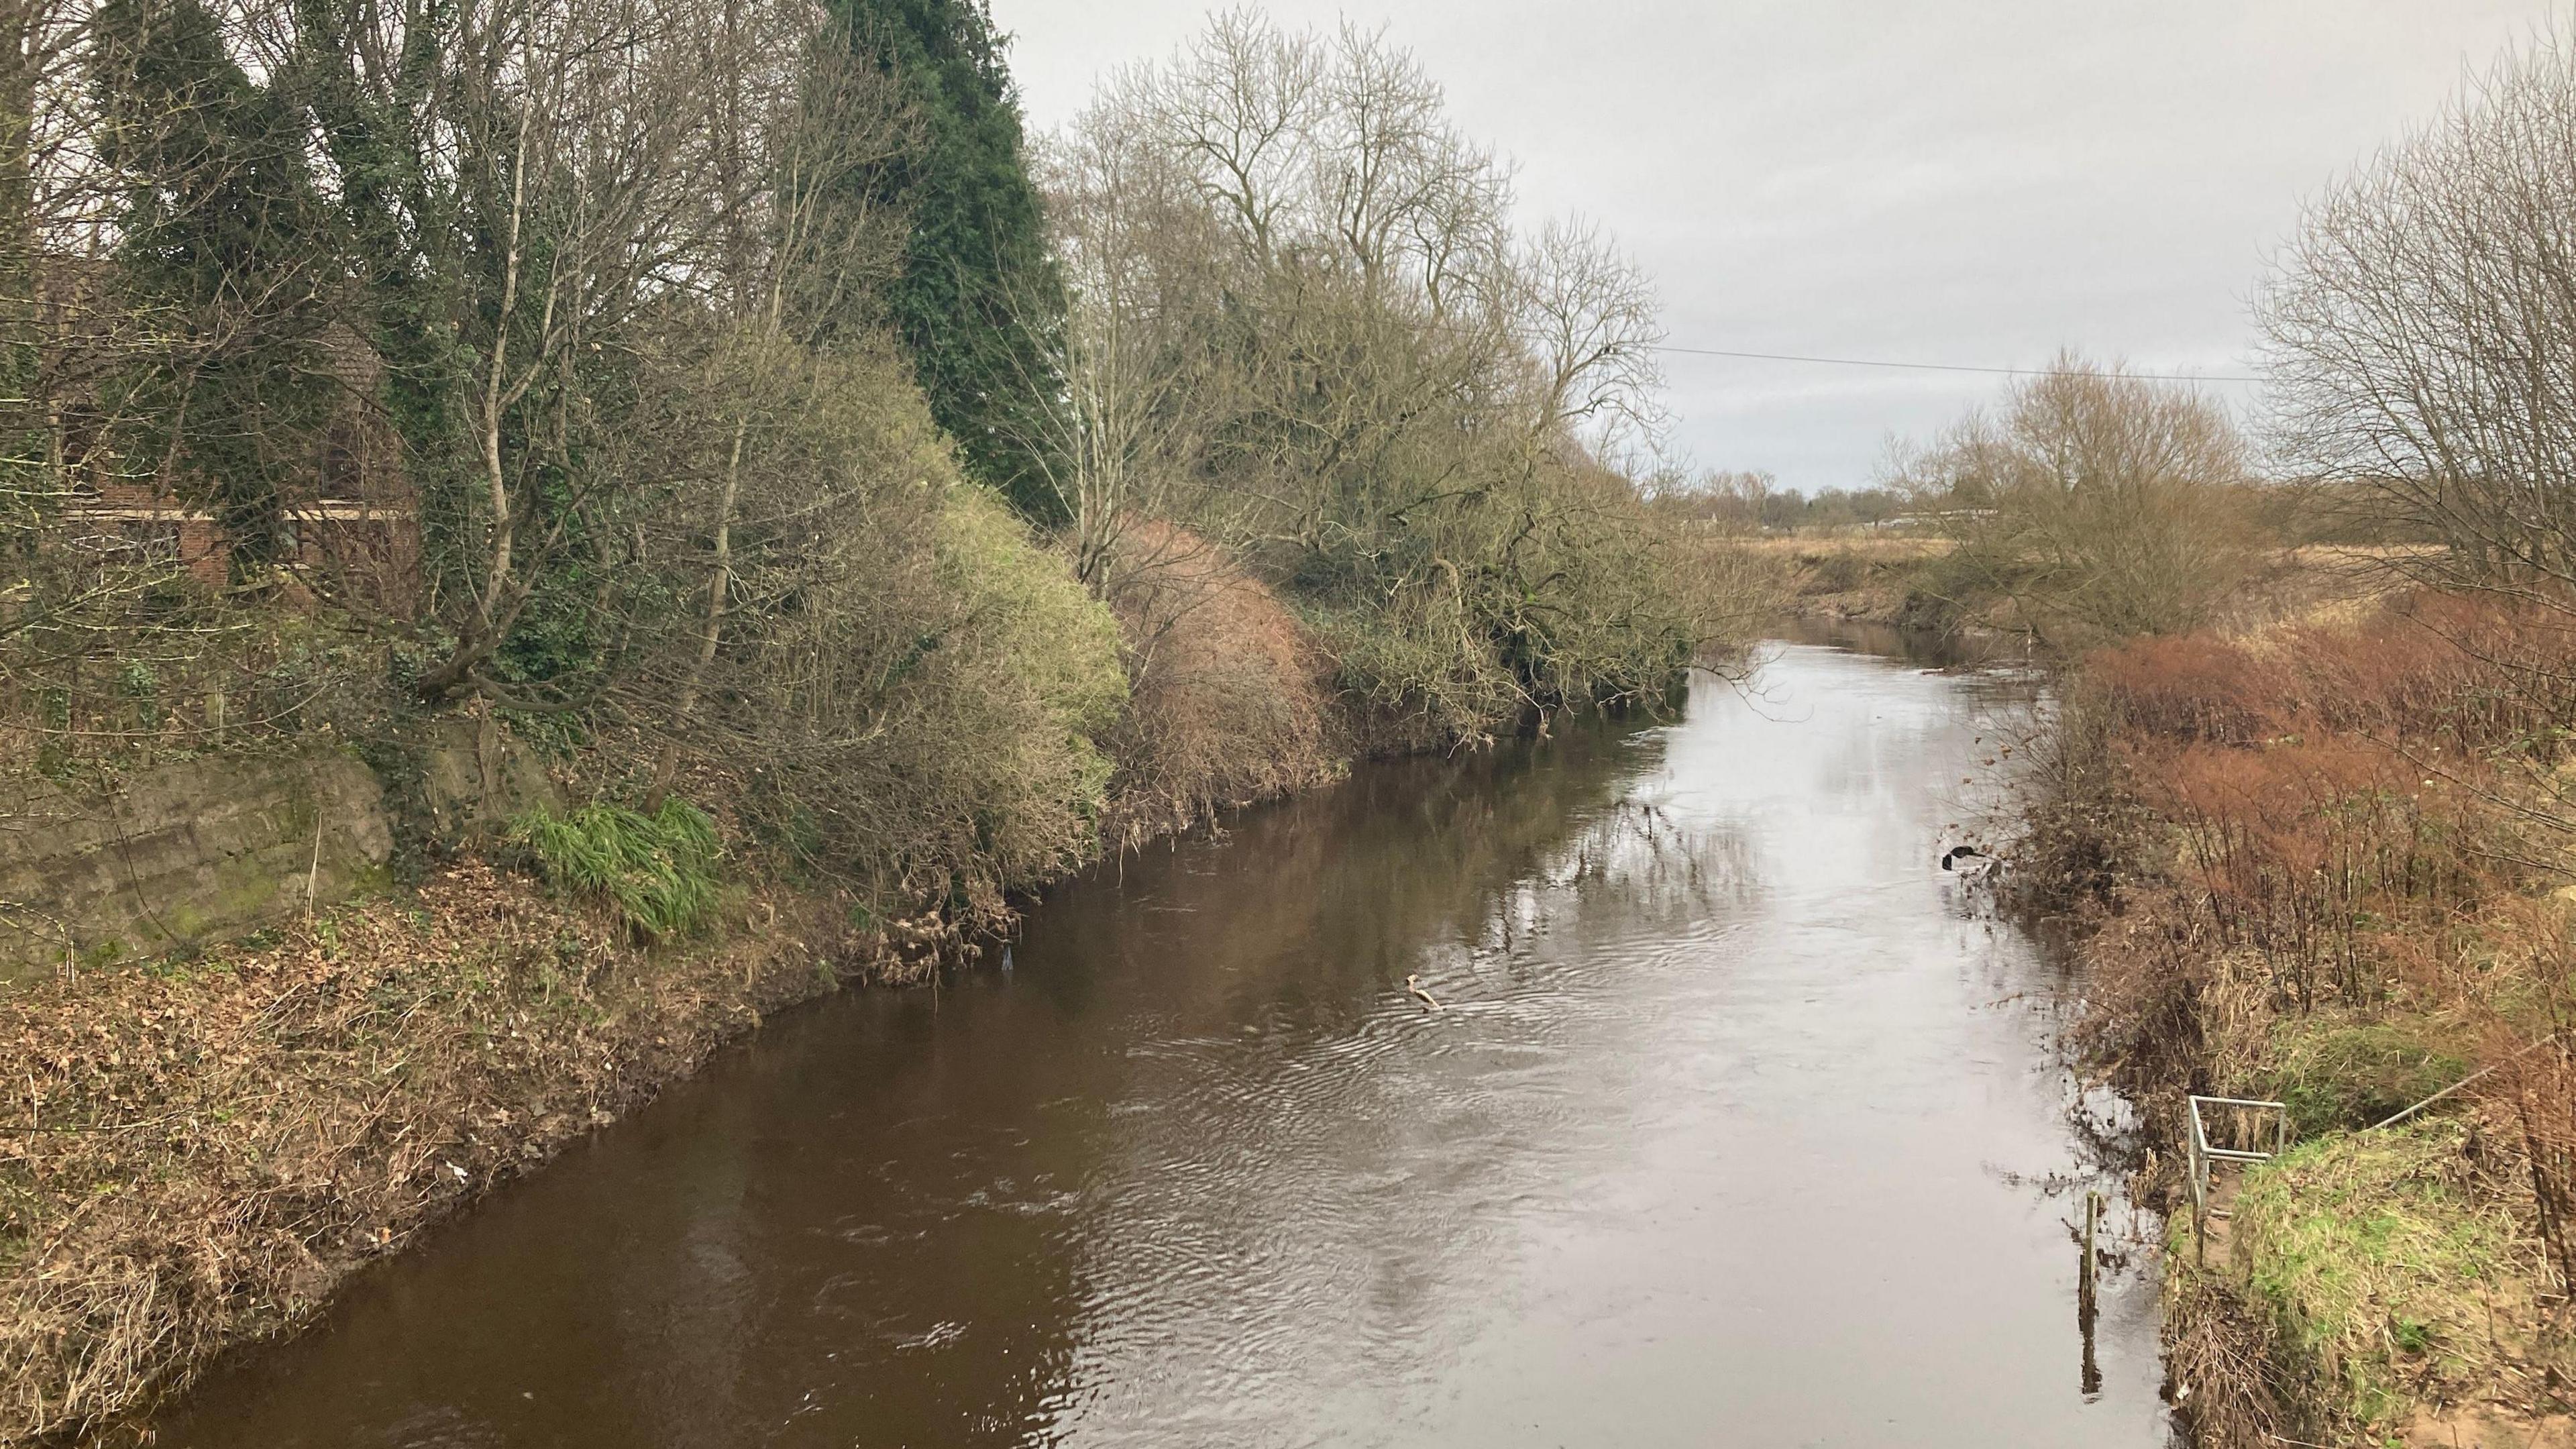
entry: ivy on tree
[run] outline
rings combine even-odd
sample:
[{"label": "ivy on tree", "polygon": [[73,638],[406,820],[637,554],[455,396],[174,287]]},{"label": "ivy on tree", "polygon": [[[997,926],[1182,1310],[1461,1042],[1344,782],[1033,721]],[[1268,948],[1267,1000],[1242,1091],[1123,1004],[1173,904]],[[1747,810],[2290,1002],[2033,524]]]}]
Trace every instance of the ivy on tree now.
[{"label": "ivy on tree", "polygon": [[1054,354],[1065,306],[1060,279],[1049,256],[1039,192],[1024,163],[1022,119],[997,35],[984,0],[834,0],[860,56],[894,74],[923,125],[923,142],[912,159],[876,181],[913,219],[903,275],[890,289],[885,303],[911,354],[935,418],[958,443],[968,474],[998,489],[1024,514],[1043,523],[1061,521],[1063,505],[1048,486],[1036,452],[1051,433],[1041,415],[1061,394]]},{"label": "ivy on tree", "polygon": [[333,404],[315,262],[332,254],[325,217],[303,155],[305,113],[275,89],[256,84],[227,53],[216,18],[196,0],[112,0],[97,13],[94,84],[113,124],[103,128],[102,160],[126,181],[119,210],[116,284],[152,339],[122,384],[144,424],[124,449],[133,470],[171,468],[176,482],[219,507],[239,557],[258,557],[274,538],[280,486],[306,465]]}]

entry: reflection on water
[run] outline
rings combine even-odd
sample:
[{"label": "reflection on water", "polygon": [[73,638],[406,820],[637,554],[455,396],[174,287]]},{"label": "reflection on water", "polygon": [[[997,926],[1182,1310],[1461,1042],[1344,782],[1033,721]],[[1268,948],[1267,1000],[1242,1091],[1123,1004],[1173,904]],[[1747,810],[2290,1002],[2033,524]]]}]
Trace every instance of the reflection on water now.
[{"label": "reflection on water", "polygon": [[[777,1022],[746,1050],[357,1284],[320,1330],[221,1375],[163,1429],[165,1445],[296,1445],[2162,1445],[2150,1291],[2135,1271],[2105,1277],[2094,1371],[2075,1332],[2082,1166],[2064,1121],[2069,1088],[2043,1046],[2058,982],[2029,942],[1940,876],[1932,852],[2001,685],[1814,647],[1784,647],[1749,694],[1706,680],[1679,725],[1587,728],[1485,756],[1368,768],[1346,787],[1243,819],[1226,839],[1155,850],[1065,888],[1032,917],[1012,967],[932,993],[849,995]],[[1403,991],[1412,974],[1446,1006],[1431,1012]]]},{"label": "reflection on water", "polygon": [[2028,662],[2031,643],[2024,637],[1981,628],[1934,629],[1901,627],[1871,620],[1794,616],[1777,622],[1776,631],[1780,641],[1877,655],[1925,665],[1955,668],[1974,665],[2005,666]]}]

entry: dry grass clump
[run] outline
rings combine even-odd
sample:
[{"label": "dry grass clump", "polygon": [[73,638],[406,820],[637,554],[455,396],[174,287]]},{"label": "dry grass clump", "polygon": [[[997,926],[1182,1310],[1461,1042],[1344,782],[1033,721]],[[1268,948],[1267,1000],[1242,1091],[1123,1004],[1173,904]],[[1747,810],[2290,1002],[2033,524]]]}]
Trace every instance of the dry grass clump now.
[{"label": "dry grass clump", "polygon": [[[2177,1269],[2165,1284],[2163,1337],[2169,1392],[2194,1444],[2204,1449],[2275,1449],[2285,1428],[2307,1429],[2293,1422],[2274,1384],[2274,1341],[2270,1324],[2249,1305],[2241,1289],[2222,1275]],[[2168,1245],[2172,1263],[2184,1263],[2187,1250]]]},{"label": "dry grass clump", "polygon": [[[2409,587],[2409,577],[2427,551],[2422,546],[2346,543],[2289,544],[2265,550],[2250,576],[2221,604],[2212,621],[2222,627],[2253,631],[2289,619],[2358,619],[2378,602]],[[2258,531],[2282,539],[2297,538],[2313,522],[2304,497],[2296,490],[2266,490],[2262,513],[2278,509],[2283,516],[2267,519]]]},{"label": "dry grass clump", "polygon": [[1223,552],[1184,528],[1148,522],[1129,528],[1111,562],[1109,598],[1125,640],[1130,681],[1127,711],[1105,740],[1116,762],[1106,829],[1113,846],[1128,846],[1155,834],[1192,828],[1222,809],[1279,796],[1335,778],[1345,766],[1336,745],[1328,661],[1273,593]]},{"label": "dry grass clump", "polygon": [[776,1007],[822,990],[850,948],[827,902],[734,901],[733,947],[648,953],[611,914],[551,900],[523,877],[468,863],[432,879],[413,902],[377,900],[187,963],[61,979],[0,998],[8,1096],[0,1109],[0,1443],[67,1434],[139,1411],[231,1343],[284,1331],[315,1311],[352,1265],[399,1246],[424,1224],[622,1111]]}]

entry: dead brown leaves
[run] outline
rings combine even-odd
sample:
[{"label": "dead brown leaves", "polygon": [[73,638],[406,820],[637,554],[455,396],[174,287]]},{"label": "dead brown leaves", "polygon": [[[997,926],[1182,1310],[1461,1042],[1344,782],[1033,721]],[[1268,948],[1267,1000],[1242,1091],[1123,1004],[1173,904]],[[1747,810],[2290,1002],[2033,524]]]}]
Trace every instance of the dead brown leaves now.
[{"label": "dead brown leaves", "polygon": [[382,899],[181,966],[82,974],[0,998],[0,1443],[62,1434],[132,1413],[232,1341],[283,1331],[313,1312],[351,1265],[398,1246],[440,1214],[623,1111],[771,1009],[822,988],[830,961],[851,959],[831,902],[749,902],[764,924],[722,944],[642,953],[608,920],[545,897],[526,879],[470,862],[433,879],[413,900]]}]

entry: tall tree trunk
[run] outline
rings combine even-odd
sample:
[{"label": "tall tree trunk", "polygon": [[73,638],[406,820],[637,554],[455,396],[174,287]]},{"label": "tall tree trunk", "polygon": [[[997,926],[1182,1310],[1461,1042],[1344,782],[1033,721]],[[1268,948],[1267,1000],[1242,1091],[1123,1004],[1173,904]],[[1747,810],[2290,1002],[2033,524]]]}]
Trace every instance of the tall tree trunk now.
[{"label": "tall tree trunk", "polygon": [[18,463],[38,454],[51,459],[60,453],[40,435],[48,413],[36,395],[42,375],[37,297],[37,228],[32,163],[36,79],[40,43],[37,0],[0,0],[0,418],[8,419],[5,434],[0,434],[0,456]]},{"label": "tall tree trunk", "polygon": [[697,650],[674,705],[671,722],[659,752],[646,805],[647,812],[658,811],[676,777],[681,737],[695,714],[703,691],[705,677],[720,646],[730,591],[730,526],[739,496],[741,466],[750,421],[747,414],[737,420],[715,518],[707,603]]}]

